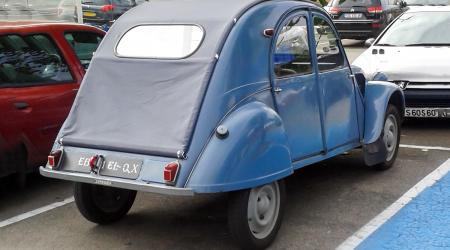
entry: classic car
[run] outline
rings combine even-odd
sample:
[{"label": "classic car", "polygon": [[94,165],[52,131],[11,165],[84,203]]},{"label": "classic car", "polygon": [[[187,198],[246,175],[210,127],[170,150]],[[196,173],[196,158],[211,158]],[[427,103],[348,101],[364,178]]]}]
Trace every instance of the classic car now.
[{"label": "classic car", "polygon": [[187,195],[229,192],[229,226],[231,234],[241,248],[265,248],[273,241],[280,227],[286,202],[283,178],[293,174],[295,170],[357,148],[363,148],[365,163],[378,169],[387,169],[393,165],[398,151],[404,102],[402,91],[396,84],[385,82],[366,82],[364,75],[351,69],[331,19],[321,7],[309,2],[287,0],[279,1],[233,0],[226,2],[202,0],[175,1],[153,0],[135,7],[118,19],[106,36],[95,55],[69,115],[58,136],[46,166],[39,168],[42,176],[75,181],[74,195],[80,213],[90,221],[101,224],[117,221],[126,215],[134,201],[137,190],[171,195]]},{"label": "classic car", "polygon": [[397,84],[403,89],[406,103],[405,116],[410,117],[427,118],[436,117],[450,118],[450,60],[448,56],[450,50],[450,6],[429,6],[425,7],[416,7],[403,14],[374,41],[367,41],[373,45],[352,63],[360,68],[366,73],[366,78],[370,79],[391,81]]},{"label": "classic car", "polygon": [[0,108],[2,117],[0,121],[0,177],[15,173],[23,185],[27,172],[36,171],[40,165],[44,164],[58,132],[69,112],[77,91],[94,52],[105,33],[97,28],[84,25],[41,22],[0,22]]}]

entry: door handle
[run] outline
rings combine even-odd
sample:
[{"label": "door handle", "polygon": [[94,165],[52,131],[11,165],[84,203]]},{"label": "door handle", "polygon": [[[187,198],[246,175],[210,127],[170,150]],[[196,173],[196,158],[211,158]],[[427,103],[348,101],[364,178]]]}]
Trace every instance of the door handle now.
[{"label": "door handle", "polygon": [[278,87],[276,87],[276,89],[275,87],[273,91],[276,93],[278,93],[282,91],[282,89]]},{"label": "door handle", "polygon": [[14,107],[15,105],[16,109],[21,110],[25,109],[29,107],[29,104],[25,102],[16,102],[15,104],[14,102]]},{"label": "door handle", "polygon": [[353,74],[348,74],[348,78],[351,79],[355,79],[355,75]]}]

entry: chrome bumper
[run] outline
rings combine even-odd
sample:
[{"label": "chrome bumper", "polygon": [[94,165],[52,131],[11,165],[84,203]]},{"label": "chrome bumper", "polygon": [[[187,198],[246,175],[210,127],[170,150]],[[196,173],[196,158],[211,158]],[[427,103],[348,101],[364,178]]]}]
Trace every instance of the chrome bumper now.
[{"label": "chrome bumper", "polygon": [[172,187],[160,184],[150,184],[143,182],[110,177],[102,176],[91,174],[78,173],[59,171],[51,170],[47,168],[41,166],[39,170],[41,175],[47,177],[71,181],[112,187],[132,190],[155,193],[168,195],[187,196],[192,196],[195,194],[193,190],[188,188],[182,188]]}]

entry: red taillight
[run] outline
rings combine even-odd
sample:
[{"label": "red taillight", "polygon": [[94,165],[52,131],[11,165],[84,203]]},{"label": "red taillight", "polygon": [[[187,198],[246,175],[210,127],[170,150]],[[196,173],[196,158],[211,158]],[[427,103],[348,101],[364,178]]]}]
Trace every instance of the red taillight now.
[{"label": "red taillight", "polygon": [[103,12],[109,12],[114,10],[114,5],[103,5],[100,10]]},{"label": "red taillight", "polygon": [[62,150],[54,150],[56,151],[52,151],[48,157],[48,166],[52,169],[57,169],[62,155]]},{"label": "red taillight", "polygon": [[339,14],[341,10],[340,9],[339,7],[331,7],[328,12],[331,14],[335,14],[333,15]]},{"label": "red taillight", "polygon": [[180,165],[179,162],[172,162],[168,164],[167,164],[164,169],[164,181],[169,184],[171,184],[175,183],[175,182]]},{"label": "red taillight", "polygon": [[368,7],[367,10],[370,14],[376,14],[381,13],[383,12],[383,8],[380,6],[371,6],[373,7]]}]

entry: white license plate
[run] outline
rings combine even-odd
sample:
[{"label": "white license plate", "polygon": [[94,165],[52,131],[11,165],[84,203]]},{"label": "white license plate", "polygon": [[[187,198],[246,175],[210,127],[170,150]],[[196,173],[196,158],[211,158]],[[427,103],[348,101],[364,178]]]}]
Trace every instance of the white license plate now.
[{"label": "white license plate", "polygon": [[419,117],[424,118],[435,117],[439,117],[439,111],[438,109],[428,108],[406,108],[405,111],[405,117]]},{"label": "white license plate", "polygon": [[343,15],[345,16],[343,17],[350,19],[358,19],[362,18],[362,13],[347,13]]}]

